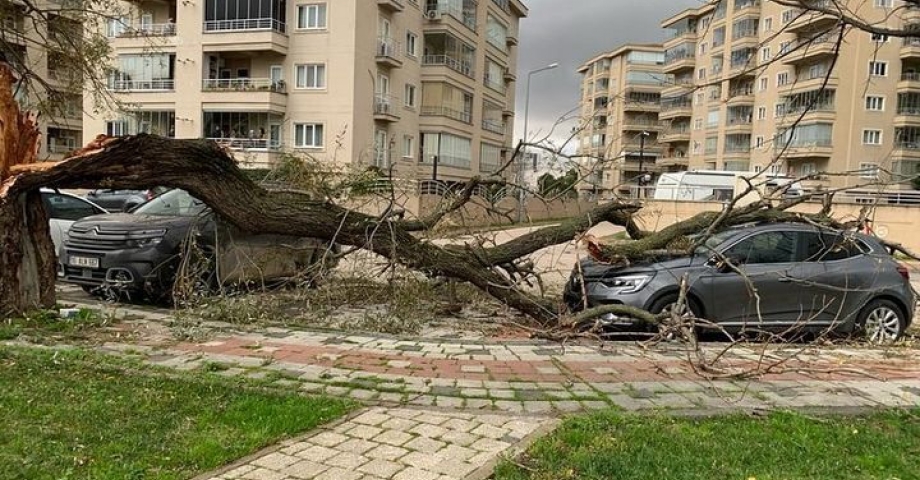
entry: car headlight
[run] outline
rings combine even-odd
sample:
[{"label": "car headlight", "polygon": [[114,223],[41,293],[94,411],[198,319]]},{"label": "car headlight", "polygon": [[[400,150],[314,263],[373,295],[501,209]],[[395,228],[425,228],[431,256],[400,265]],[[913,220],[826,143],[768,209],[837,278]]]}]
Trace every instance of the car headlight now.
[{"label": "car headlight", "polygon": [[157,230],[147,230],[130,232],[126,242],[129,247],[134,248],[144,248],[154,246],[161,242],[168,230],[163,229],[159,229]]},{"label": "car headlight", "polygon": [[618,290],[616,293],[625,294],[637,292],[643,288],[648,284],[652,277],[651,275],[636,275],[632,276],[627,276],[603,279],[599,280],[602,284],[609,288]]}]

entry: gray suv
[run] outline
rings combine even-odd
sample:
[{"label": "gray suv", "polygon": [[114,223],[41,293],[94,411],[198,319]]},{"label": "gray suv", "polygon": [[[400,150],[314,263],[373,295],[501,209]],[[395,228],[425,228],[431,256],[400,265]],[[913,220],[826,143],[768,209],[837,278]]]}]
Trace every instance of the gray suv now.
[{"label": "gray suv", "polygon": [[[732,228],[711,236],[694,253],[653,263],[636,264],[626,268],[616,268],[586,258],[575,270],[565,288],[565,299],[572,311],[608,304],[621,304],[659,313],[672,307],[678,299],[681,278],[686,275],[688,280],[688,308],[697,316],[717,323],[729,332],[758,331],[782,332],[798,328],[807,331],[863,332],[871,342],[884,343],[898,339],[912,322],[916,303],[907,268],[897,262],[877,240],[866,235],[796,224],[770,224]],[[612,326],[636,326],[633,319],[607,315],[603,319]]]}]

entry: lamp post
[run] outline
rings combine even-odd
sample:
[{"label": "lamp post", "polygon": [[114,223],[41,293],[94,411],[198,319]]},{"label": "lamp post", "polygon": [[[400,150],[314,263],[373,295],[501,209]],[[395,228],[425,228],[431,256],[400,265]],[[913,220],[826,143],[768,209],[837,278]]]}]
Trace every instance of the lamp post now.
[{"label": "lamp post", "polygon": [[[530,88],[531,78],[534,74],[545,71],[557,68],[559,64],[555,62],[543,67],[532,70],[527,73],[527,77],[525,89],[525,104],[523,132],[522,138],[525,143],[527,142],[529,113]],[[523,156],[518,159],[518,167],[516,177],[516,182],[518,186],[518,198],[517,221],[519,223],[523,220],[524,212],[524,206],[525,192],[522,187],[523,179],[524,160]]]}]

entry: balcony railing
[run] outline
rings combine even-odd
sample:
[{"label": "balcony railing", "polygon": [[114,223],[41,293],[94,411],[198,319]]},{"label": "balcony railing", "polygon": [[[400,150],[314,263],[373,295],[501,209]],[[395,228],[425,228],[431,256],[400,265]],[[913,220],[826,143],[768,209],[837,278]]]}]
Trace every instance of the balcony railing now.
[{"label": "balcony railing", "polygon": [[732,40],[738,40],[743,38],[754,37],[756,38],[758,35],[758,28],[746,28],[742,29],[736,30],[732,32]]},{"label": "balcony railing", "polygon": [[255,18],[251,19],[220,20],[204,21],[204,32],[234,31],[247,30],[270,30],[282,33],[286,33],[286,24],[278,20],[271,18]]},{"label": "balcony railing", "polygon": [[471,62],[460,60],[448,55],[423,55],[423,65],[443,65],[471,78],[474,78],[474,70]]},{"label": "balcony railing", "polygon": [[62,144],[57,144],[55,145],[48,145],[47,148],[48,152],[53,153],[65,154],[70,152],[74,150],[76,146],[70,145]]},{"label": "balcony railing", "polygon": [[902,81],[920,81],[920,73],[914,72],[906,72],[901,74],[900,79]]},{"label": "balcony railing", "polygon": [[377,42],[377,47],[376,56],[396,59],[400,51],[400,43],[390,38],[384,37],[378,37]]},{"label": "balcony railing", "polygon": [[920,37],[904,37],[902,41],[903,46],[906,47],[920,47]]},{"label": "balcony railing", "polygon": [[897,111],[897,115],[914,116],[920,116],[920,105],[916,106],[898,106]]},{"label": "balcony railing", "polygon": [[423,116],[442,116],[454,119],[466,123],[471,123],[472,113],[463,111],[444,106],[422,106],[420,114]]},{"label": "balcony railing", "polygon": [[206,79],[202,81],[202,91],[268,91],[278,93],[285,93],[286,87],[284,80],[274,80],[267,78],[235,78],[231,79]]},{"label": "balcony railing", "polygon": [[172,91],[175,87],[175,79],[162,79],[160,80],[139,80],[135,81],[129,80],[123,80],[110,82],[110,89],[116,91]]},{"label": "balcony railing", "polygon": [[695,54],[693,52],[685,51],[680,51],[665,55],[664,65],[668,65],[684,60],[691,60],[695,58]]},{"label": "balcony railing", "polygon": [[139,24],[125,27],[124,29],[116,34],[116,38],[147,37],[170,36],[176,36],[176,23],[164,23],[162,24]]},{"label": "balcony railing", "polygon": [[374,115],[380,115],[397,116],[396,100],[392,95],[378,93],[374,95]]},{"label": "balcony railing", "polygon": [[780,139],[774,142],[776,151],[782,151],[785,147],[789,150],[793,150],[815,148],[827,148],[833,146],[833,140],[830,138],[824,138],[822,139],[814,139],[791,142],[787,148],[786,140]]},{"label": "balcony railing", "polygon": [[695,35],[699,31],[695,28],[679,28],[673,29],[669,32],[669,38],[676,38],[681,36],[690,34]]},{"label": "balcony railing", "polygon": [[817,103],[813,105],[806,104],[800,105],[786,105],[783,111],[785,115],[794,115],[801,114],[805,112],[835,112],[835,107],[833,103]]},{"label": "balcony railing", "polygon": [[280,143],[278,140],[268,139],[246,138],[214,137],[210,137],[206,140],[211,140],[226,148],[233,150],[263,150],[276,149],[280,148]]},{"label": "balcony railing", "polygon": [[501,121],[485,119],[482,122],[482,128],[487,131],[499,134],[504,134],[505,130],[505,123]]},{"label": "balcony railing", "polygon": [[749,153],[751,149],[750,144],[726,144],[724,151],[726,153]]}]

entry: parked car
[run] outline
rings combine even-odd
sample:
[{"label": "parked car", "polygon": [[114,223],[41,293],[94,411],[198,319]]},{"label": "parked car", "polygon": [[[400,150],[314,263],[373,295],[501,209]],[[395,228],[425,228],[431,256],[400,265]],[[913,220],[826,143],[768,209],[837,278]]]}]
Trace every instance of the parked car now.
[{"label": "parked car", "polygon": [[[256,281],[260,282],[298,276],[327,258],[325,244],[316,239],[279,235],[244,233],[222,219],[203,203],[185,191],[176,189],[168,192],[139,207],[133,214],[118,213],[88,217],[74,224],[60,251],[60,259],[64,282],[81,285],[87,291],[118,290],[158,300],[169,299],[178,270],[195,272],[193,280],[198,283],[197,288],[211,289],[219,285]],[[188,267],[190,258],[204,260],[193,269]]]},{"label": "parked car", "polygon": [[129,211],[169,190],[165,187],[155,187],[145,190],[105,189],[98,189],[90,191],[86,196],[87,199],[113,212],[122,211]]},{"label": "parked car", "polygon": [[74,222],[88,216],[107,213],[105,209],[89,201],[78,196],[50,189],[41,189],[41,195],[49,215],[50,230],[56,253],[60,249],[64,237],[68,232]]},{"label": "parked car", "polygon": [[[671,309],[678,299],[681,278],[686,274],[688,281],[688,308],[697,316],[717,323],[729,332],[756,331],[780,332],[797,327],[812,331],[862,332],[873,342],[889,342],[901,337],[913,319],[917,299],[911,287],[907,268],[896,261],[876,239],[862,234],[793,224],[774,224],[733,228],[711,236],[692,254],[653,263],[642,263],[618,269],[587,258],[573,273],[565,288],[565,300],[575,310],[607,304],[623,304],[658,313]],[[604,319],[612,326],[636,326],[632,319],[607,315]]]}]

